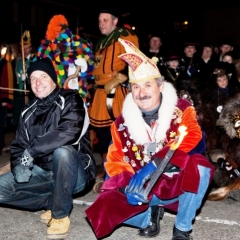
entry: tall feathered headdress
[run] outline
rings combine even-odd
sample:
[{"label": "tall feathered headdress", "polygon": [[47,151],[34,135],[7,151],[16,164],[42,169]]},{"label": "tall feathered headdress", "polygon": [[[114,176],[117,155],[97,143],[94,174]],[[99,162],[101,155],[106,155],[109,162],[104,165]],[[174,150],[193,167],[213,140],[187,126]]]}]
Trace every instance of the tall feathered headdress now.
[{"label": "tall feathered headdress", "polygon": [[68,27],[68,22],[66,18],[62,15],[56,15],[54,16],[53,16],[48,25],[46,33],[46,39],[51,41],[55,41],[59,36],[62,31]]}]

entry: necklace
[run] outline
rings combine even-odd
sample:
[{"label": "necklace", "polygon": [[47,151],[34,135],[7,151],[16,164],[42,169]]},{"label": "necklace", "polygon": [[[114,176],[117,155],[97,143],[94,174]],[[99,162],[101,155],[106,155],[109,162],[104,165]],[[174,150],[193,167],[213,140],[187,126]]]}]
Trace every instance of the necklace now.
[{"label": "necklace", "polygon": [[179,74],[177,73],[176,72],[176,76],[175,79],[169,70],[168,68],[167,71],[172,80],[174,81],[178,78]]},{"label": "necklace", "polygon": [[100,47],[100,53],[102,53],[102,52],[106,47],[109,41],[112,37],[114,33],[114,31],[113,31],[110,36],[109,36],[105,42],[104,46],[103,43],[103,41],[101,42]]}]

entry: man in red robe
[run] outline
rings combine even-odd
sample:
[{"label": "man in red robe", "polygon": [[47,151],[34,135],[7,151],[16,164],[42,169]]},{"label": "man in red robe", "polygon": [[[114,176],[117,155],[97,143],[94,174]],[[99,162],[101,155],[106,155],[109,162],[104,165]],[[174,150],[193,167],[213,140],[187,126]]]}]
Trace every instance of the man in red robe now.
[{"label": "man in red robe", "polygon": [[[177,212],[175,223],[173,229],[173,240],[184,240],[191,239],[192,222],[206,192],[213,174],[213,167],[202,154],[205,148],[205,143],[200,126],[198,124],[195,110],[191,103],[184,99],[178,99],[175,89],[170,83],[165,82],[156,65],[155,59],[149,59],[134,45],[127,40],[119,39],[120,43],[125,47],[126,53],[119,56],[129,64],[129,71],[130,91],[124,101],[121,115],[115,121],[111,126],[112,143],[109,147],[106,161],[104,165],[107,175],[99,196],[93,204],[85,211],[98,239],[112,232],[115,227],[122,223],[138,227],[140,236],[151,237],[158,235],[160,231],[159,222],[163,215],[163,208],[167,208]],[[173,156],[148,196],[143,193],[148,181],[159,165],[161,165],[165,156],[174,145],[177,137],[181,139],[178,148],[174,150]],[[186,129],[186,135],[182,138],[179,134],[180,127]]]}]

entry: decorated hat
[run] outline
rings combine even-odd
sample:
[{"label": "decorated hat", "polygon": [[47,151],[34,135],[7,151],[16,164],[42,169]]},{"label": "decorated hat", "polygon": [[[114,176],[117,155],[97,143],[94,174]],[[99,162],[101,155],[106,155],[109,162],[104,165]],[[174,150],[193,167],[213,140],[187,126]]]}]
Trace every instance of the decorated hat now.
[{"label": "decorated hat", "polygon": [[157,66],[156,67],[157,58],[155,57],[151,59],[150,59],[145,55],[131,42],[127,40],[119,38],[118,41],[124,46],[126,53],[119,55],[118,57],[122,59],[128,63],[129,65],[129,82],[132,83],[140,82],[150,80],[161,77],[161,75]]},{"label": "decorated hat", "polygon": [[67,35],[66,31],[68,28],[68,22],[64,15],[56,15],[52,17],[48,25],[46,33],[46,39],[53,42],[58,41],[60,37],[64,38],[64,34]]},{"label": "decorated hat", "polygon": [[20,46],[22,43],[23,40],[23,44],[24,46],[31,45],[31,41],[30,32],[29,30],[25,30],[22,35],[22,38],[20,42]]}]

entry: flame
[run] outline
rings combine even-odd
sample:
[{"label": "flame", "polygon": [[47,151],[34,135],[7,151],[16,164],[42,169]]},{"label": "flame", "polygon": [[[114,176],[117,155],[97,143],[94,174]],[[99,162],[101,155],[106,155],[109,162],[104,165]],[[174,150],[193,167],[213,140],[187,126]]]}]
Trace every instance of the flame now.
[{"label": "flame", "polygon": [[172,150],[176,150],[179,146],[184,138],[187,134],[188,132],[186,131],[187,127],[183,125],[182,125],[180,126],[179,126],[178,130],[179,134],[175,139],[175,141],[171,144],[170,149]]}]

